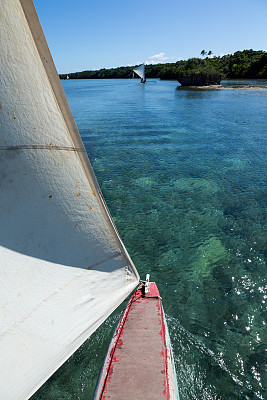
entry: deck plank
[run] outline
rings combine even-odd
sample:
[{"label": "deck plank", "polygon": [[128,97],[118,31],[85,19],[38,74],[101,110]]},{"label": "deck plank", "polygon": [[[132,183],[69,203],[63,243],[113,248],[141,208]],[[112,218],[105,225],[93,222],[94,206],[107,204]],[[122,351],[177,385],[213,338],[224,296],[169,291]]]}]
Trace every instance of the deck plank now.
[{"label": "deck plank", "polygon": [[102,398],[104,400],[137,400],[141,399],[152,400],[166,400],[166,387],[165,374],[164,351],[164,337],[162,331],[160,305],[160,299],[155,297],[149,298],[143,298],[141,297],[132,304],[113,356],[111,367]]}]

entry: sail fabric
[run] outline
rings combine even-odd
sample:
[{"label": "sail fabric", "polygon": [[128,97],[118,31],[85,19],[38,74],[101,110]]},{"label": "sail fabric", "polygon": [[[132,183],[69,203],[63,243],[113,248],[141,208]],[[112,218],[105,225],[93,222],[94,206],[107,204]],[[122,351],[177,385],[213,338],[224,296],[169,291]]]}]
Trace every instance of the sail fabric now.
[{"label": "sail fabric", "polygon": [[10,0],[0,2],[0,189],[0,355],[2,367],[0,371],[0,400],[28,399],[53,373],[97,328],[137,285],[139,276],[117,232],[101,193],[68,105],[36,14],[32,0]]},{"label": "sail fabric", "polygon": [[145,64],[140,65],[138,68],[137,68],[133,70],[140,78],[144,80],[145,78]]}]

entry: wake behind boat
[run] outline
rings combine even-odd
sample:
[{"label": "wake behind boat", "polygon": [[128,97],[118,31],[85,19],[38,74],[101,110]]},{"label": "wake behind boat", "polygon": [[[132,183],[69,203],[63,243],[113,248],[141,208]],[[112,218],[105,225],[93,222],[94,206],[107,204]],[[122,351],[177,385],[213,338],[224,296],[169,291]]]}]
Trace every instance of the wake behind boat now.
[{"label": "wake behind boat", "polygon": [[[139,284],[139,275],[119,235],[111,217],[88,158],[63,90],[36,13],[32,0],[8,0],[0,3],[0,62],[1,66],[0,87],[0,171],[1,179],[0,202],[0,256],[1,260],[0,289],[1,322],[0,329],[0,354],[2,365],[0,372],[0,400],[27,400],[104,321]],[[164,350],[162,340],[159,347],[153,346],[155,357]],[[142,308],[150,305],[150,300],[146,297],[132,303],[142,302]],[[161,394],[155,387],[154,399],[160,399]],[[142,327],[137,334],[142,335]],[[138,317],[134,324],[138,325]]]}]

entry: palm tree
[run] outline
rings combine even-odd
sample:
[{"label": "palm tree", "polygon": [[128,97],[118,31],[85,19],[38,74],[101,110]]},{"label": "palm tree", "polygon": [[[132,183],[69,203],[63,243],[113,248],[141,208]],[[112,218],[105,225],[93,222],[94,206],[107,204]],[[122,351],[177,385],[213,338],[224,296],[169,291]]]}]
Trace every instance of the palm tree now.
[{"label": "palm tree", "polygon": [[204,50],[202,50],[200,54],[204,57],[206,54],[207,56],[207,52]]}]

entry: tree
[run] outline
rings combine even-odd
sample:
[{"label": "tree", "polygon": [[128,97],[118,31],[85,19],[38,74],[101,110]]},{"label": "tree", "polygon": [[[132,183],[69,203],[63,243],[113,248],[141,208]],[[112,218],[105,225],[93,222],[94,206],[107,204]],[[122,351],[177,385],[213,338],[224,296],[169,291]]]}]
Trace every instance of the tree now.
[{"label": "tree", "polygon": [[[212,51],[201,50],[201,55],[204,58],[191,58],[187,60],[180,60],[175,63],[168,63],[153,65],[146,65],[146,76],[149,78],[172,79],[176,80],[178,76],[183,76],[187,72],[191,74],[214,76],[214,71],[206,69],[208,66],[213,67],[224,78],[267,79],[267,52],[260,50],[255,51],[251,49],[250,50],[238,51],[233,54],[227,54],[221,57],[211,57]],[[108,69],[103,69],[96,71],[91,71],[87,70],[82,72],[68,73],[68,76],[72,79],[100,79],[131,78],[133,68],[138,66],[122,67]],[[67,79],[67,74],[61,74],[60,79]]]}]

